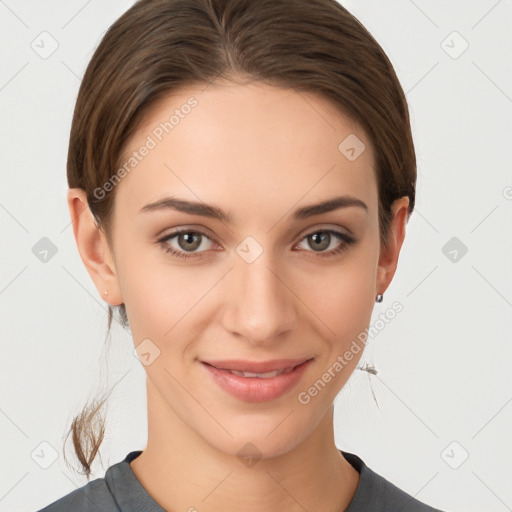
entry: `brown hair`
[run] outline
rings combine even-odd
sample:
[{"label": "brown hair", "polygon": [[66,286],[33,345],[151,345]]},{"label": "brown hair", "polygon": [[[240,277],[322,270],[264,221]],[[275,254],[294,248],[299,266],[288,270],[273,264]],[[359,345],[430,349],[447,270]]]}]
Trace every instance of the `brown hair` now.
[{"label": "brown hair", "polygon": [[[381,244],[386,245],[393,201],[403,196],[409,196],[409,216],[415,206],[416,160],[406,98],[390,61],[378,43],[359,21],[335,0],[139,0],[109,28],[95,52],[84,74],[73,115],[67,164],[68,187],[85,189],[89,207],[98,226],[103,229],[110,244],[114,191],[98,199],[94,191],[106,184],[121,164],[121,154],[150,106],[174,90],[192,84],[206,84],[220,77],[232,80],[259,81],[280,87],[315,93],[327,99],[349,118],[364,128],[374,148],[379,198],[379,223]],[[76,416],[67,434],[72,433],[75,452],[88,478],[91,464],[103,439],[103,419],[93,422],[104,402],[103,398]],[[125,308],[123,303],[116,308],[121,324],[129,329]],[[110,329],[115,311],[109,305],[107,333]]]}]

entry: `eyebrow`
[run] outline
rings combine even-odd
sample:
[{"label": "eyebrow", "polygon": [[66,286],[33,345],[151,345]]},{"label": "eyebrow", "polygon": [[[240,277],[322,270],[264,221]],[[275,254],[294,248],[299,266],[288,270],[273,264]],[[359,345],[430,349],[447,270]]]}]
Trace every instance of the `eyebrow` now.
[{"label": "eyebrow", "polygon": [[[152,203],[150,203],[141,208],[138,213],[170,209],[194,215],[202,216],[219,220],[226,223],[231,223],[231,216],[219,207],[199,202],[190,201],[173,197],[167,197]],[[359,207],[368,212],[368,206],[361,200],[352,196],[345,195],[340,196],[318,203],[299,208],[293,214],[292,218],[298,220],[307,218],[336,210],[342,208],[355,207]]]}]

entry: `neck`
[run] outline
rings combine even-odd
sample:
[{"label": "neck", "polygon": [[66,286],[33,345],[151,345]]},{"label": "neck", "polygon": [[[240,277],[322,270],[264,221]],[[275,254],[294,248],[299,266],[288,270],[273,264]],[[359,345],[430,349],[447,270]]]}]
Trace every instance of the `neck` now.
[{"label": "neck", "polygon": [[154,395],[148,394],[148,411],[165,411],[165,419],[148,414],[148,443],[144,452],[129,464],[143,486],[160,506],[166,510],[179,510],[212,512],[239,509],[249,512],[282,510],[302,512],[306,510],[342,511],[347,508],[356,491],[359,480],[359,474],[335,447],[333,425],[333,406],[329,409],[309,437],[288,452],[271,458],[263,458],[252,464],[244,464],[238,457],[221,452],[207,443],[187,426],[162,403],[149,403],[158,400]]}]

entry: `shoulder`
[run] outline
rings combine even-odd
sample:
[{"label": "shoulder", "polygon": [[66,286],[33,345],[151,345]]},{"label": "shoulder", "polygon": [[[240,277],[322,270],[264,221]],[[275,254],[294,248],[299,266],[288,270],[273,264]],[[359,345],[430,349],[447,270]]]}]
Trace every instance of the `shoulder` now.
[{"label": "shoulder", "polygon": [[166,512],[152,498],[137,479],[130,466],[132,460],[142,453],[139,449],[131,452],[122,460],[109,467],[103,478],[98,478],[75,490],[37,512],[120,512],[130,510],[143,510],[149,512]]},{"label": "shoulder", "polygon": [[382,476],[378,474],[365,464],[363,460],[354,454],[342,451],[343,456],[360,474],[360,482],[355,494],[346,512],[359,512],[370,510],[377,512],[394,512],[398,511],[417,512],[444,512],[420,501],[402,490]]},{"label": "shoulder", "polygon": [[40,510],[37,512],[68,512],[71,510],[74,512],[97,511],[108,512],[116,512],[120,511],[110,491],[104,478],[98,478],[75,490],[64,496]]}]

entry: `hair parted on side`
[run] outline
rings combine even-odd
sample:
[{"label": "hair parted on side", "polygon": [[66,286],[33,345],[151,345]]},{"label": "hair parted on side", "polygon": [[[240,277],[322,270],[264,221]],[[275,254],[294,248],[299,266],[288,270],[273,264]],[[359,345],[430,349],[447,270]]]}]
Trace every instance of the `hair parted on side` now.
[{"label": "hair parted on side", "polygon": [[[67,161],[67,179],[70,188],[82,188],[86,193],[89,207],[99,228],[103,230],[110,245],[115,188],[100,199],[93,192],[104,185],[119,168],[123,151],[150,107],[176,89],[224,78],[237,83],[258,81],[279,87],[314,93],[329,100],[333,106],[365,130],[374,149],[379,199],[379,227],[381,244],[386,245],[392,202],[403,196],[409,196],[409,217],[415,207],[416,159],[406,97],[390,61],[379,44],[363,25],[336,0],[138,0],[108,29],[88,64],[79,91],[72,120]],[[104,425],[99,412],[106,398],[85,408],[68,429],[72,435],[75,452],[88,479],[92,463],[103,439]],[[125,306],[116,306],[120,324],[129,329]],[[115,311],[109,306],[107,332],[110,330]]]}]

